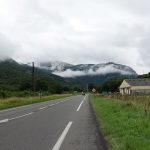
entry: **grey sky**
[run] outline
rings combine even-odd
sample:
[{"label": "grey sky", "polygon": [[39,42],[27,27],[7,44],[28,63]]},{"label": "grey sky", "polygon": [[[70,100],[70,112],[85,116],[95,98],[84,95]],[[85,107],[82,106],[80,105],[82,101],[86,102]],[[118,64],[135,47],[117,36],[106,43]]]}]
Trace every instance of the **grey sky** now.
[{"label": "grey sky", "polygon": [[139,73],[146,73],[150,71],[150,1],[146,0],[79,0],[12,0],[0,0],[0,57],[3,58],[7,56],[22,62],[57,60],[75,64],[84,63],[90,63],[113,62],[129,65]]}]

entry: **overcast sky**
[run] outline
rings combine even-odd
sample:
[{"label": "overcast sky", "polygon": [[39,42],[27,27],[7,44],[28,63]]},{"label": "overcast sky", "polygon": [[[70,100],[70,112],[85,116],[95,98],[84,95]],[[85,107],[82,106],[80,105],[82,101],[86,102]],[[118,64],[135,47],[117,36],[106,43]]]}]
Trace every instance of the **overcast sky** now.
[{"label": "overcast sky", "polygon": [[11,57],[21,62],[42,61],[49,61],[53,60],[62,61],[75,64],[84,63],[90,63],[113,62],[131,66],[134,69],[140,74],[150,72],[150,0],[0,0],[0,58]]}]

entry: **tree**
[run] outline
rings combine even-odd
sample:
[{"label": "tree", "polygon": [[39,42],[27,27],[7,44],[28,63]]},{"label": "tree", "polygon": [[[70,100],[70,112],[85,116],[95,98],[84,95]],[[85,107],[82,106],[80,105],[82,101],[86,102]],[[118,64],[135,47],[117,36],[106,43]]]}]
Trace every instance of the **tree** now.
[{"label": "tree", "polygon": [[21,82],[20,87],[21,92],[22,91],[27,90],[31,90],[32,88],[31,80],[27,79],[25,79]]},{"label": "tree", "polygon": [[49,90],[54,94],[62,94],[63,90],[63,86],[62,85],[58,83],[55,83],[50,87],[53,88]]},{"label": "tree", "polygon": [[124,77],[122,78],[115,78],[104,82],[100,88],[99,86],[99,89],[102,93],[102,91],[109,92],[118,92],[119,91],[119,87],[124,79]]},{"label": "tree", "polygon": [[93,83],[89,83],[91,84],[88,84],[88,89],[91,93],[92,89],[96,89],[96,87]]},{"label": "tree", "polygon": [[76,86],[76,87],[73,88],[74,91],[81,92],[83,91],[81,88]]},{"label": "tree", "polygon": [[47,80],[43,78],[40,78],[36,80],[36,90],[38,91],[42,91],[40,90],[44,91],[48,91],[48,84]]}]

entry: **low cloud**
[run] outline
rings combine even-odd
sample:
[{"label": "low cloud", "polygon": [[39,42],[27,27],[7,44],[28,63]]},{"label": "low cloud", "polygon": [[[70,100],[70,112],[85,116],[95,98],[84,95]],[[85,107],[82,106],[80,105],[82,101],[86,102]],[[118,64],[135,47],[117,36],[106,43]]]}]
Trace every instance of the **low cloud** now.
[{"label": "low cloud", "polygon": [[131,75],[131,72],[130,71],[126,71],[119,69],[115,68],[111,65],[109,66],[101,67],[98,69],[94,71],[95,70],[91,69],[84,71],[74,71],[70,69],[64,70],[66,71],[57,72],[53,72],[53,74],[63,77],[69,78],[69,77],[73,78],[74,77],[84,76],[91,75],[91,76],[98,75],[104,75],[110,73],[119,73],[123,75]]},{"label": "low cloud", "polygon": [[16,45],[11,42],[9,38],[8,38],[4,35],[0,33],[0,59],[4,59],[7,58],[12,57],[16,49]]}]

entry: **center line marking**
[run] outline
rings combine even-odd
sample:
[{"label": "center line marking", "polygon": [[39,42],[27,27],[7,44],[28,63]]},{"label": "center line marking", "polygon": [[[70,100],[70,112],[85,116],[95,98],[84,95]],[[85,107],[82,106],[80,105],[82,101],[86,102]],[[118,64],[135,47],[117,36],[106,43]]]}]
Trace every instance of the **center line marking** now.
[{"label": "center line marking", "polygon": [[79,111],[82,105],[86,98],[86,95],[80,104],[76,111]]},{"label": "center line marking", "polygon": [[68,132],[72,124],[72,122],[69,122],[68,124],[62,133],[57,142],[54,146],[52,150],[59,150]]}]

